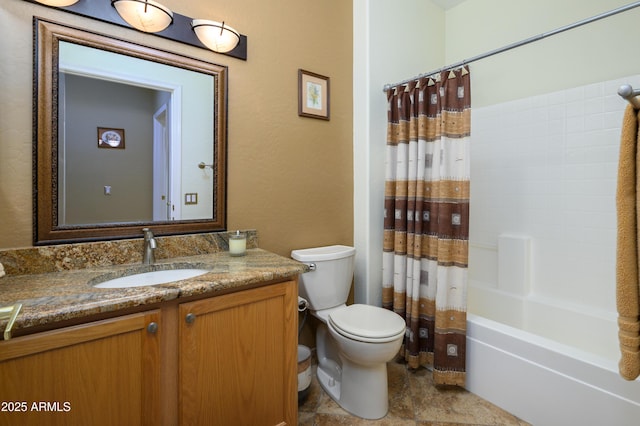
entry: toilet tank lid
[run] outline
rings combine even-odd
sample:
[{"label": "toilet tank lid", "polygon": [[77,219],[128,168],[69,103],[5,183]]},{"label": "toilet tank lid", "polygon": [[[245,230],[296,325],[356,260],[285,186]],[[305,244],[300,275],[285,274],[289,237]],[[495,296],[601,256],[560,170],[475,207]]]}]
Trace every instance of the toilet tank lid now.
[{"label": "toilet tank lid", "polygon": [[339,259],[355,255],[355,248],[353,247],[341,245],[333,245],[329,246],[294,250],[291,253],[291,257],[296,260],[304,262],[323,261]]}]

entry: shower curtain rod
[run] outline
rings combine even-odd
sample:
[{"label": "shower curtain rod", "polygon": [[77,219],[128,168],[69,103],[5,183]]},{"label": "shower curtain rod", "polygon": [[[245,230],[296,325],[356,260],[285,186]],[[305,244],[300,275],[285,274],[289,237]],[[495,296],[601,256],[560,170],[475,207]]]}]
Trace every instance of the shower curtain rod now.
[{"label": "shower curtain rod", "polygon": [[382,90],[386,92],[395,87],[406,84],[421,78],[431,76],[440,72],[466,65],[466,64],[498,54],[545,38],[595,21],[627,11],[640,6],[640,0],[627,5],[614,9],[556,29],[548,32],[542,33],[520,41],[484,53],[458,62],[435,70],[430,72],[421,74],[413,78],[409,79],[393,84],[386,84]]},{"label": "shower curtain rod", "polygon": [[636,109],[640,109],[640,100],[636,97],[640,96],[640,90],[634,90],[631,85],[626,84],[621,86],[618,90],[618,95],[629,102]]}]

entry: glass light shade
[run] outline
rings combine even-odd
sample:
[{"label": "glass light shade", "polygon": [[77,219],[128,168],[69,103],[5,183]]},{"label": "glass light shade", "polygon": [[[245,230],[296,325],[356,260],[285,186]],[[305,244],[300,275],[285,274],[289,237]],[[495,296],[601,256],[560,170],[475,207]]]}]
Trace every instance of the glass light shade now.
[{"label": "glass light shade", "polygon": [[159,32],[167,28],[173,21],[173,14],[171,10],[164,6],[152,0],[112,0],[112,4],[116,9],[119,15],[129,24],[133,27],[141,31],[151,33]]},{"label": "glass light shade", "polygon": [[219,53],[224,53],[233,50],[238,44],[240,40],[240,34],[234,29],[222,22],[199,19],[192,20],[192,27],[199,40],[208,48]]},{"label": "glass light shade", "polygon": [[35,0],[39,3],[51,6],[60,7],[65,7],[70,6],[78,2],[80,0]]}]

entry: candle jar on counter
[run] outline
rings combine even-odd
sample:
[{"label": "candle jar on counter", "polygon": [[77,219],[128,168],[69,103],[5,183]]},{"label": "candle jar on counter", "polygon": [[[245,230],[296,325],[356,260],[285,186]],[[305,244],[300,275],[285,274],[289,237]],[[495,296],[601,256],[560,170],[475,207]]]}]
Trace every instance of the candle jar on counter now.
[{"label": "candle jar on counter", "polygon": [[246,234],[239,231],[237,231],[229,236],[229,252],[231,256],[244,256],[246,253]]}]

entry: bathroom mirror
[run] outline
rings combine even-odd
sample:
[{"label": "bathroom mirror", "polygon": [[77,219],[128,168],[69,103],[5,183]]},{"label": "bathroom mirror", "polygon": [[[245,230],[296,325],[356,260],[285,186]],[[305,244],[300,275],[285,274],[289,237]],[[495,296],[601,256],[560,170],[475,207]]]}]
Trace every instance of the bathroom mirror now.
[{"label": "bathroom mirror", "polygon": [[34,18],[35,43],[34,74],[34,135],[34,245],[122,238],[142,236],[142,227],[150,227],[156,235],[163,235],[224,230],[226,225],[226,147],[227,67],[40,19]]}]

